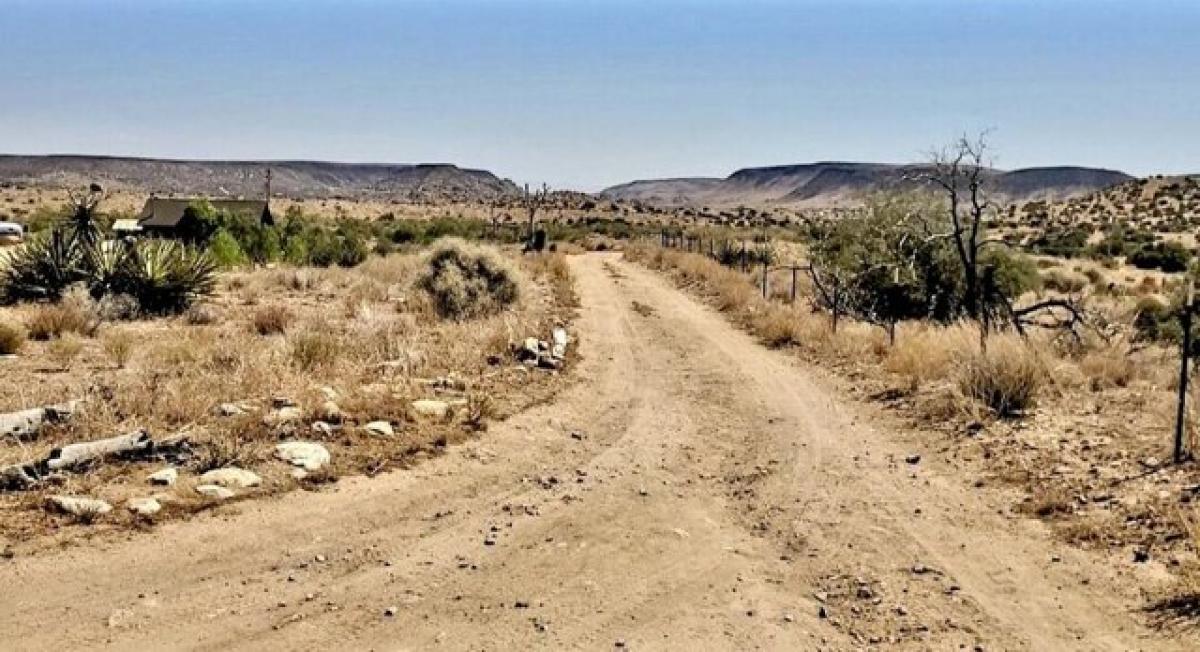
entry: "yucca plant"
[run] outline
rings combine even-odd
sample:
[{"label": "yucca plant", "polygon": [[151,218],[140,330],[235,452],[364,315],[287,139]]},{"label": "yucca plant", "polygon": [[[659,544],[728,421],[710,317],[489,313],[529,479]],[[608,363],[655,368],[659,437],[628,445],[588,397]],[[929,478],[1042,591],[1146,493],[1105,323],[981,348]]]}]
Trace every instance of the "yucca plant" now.
[{"label": "yucca plant", "polygon": [[176,242],[167,240],[148,240],[138,242],[130,248],[121,265],[114,290],[132,295],[137,298],[143,312],[154,314],[175,314],[185,311],[196,299],[211,293],[215,284],[216,263],[204,252],[189,248]]},{"label": "yucca plant", "polygon": [[55,229],[49,236],[34,239],[14,252],[5,263],[0,264],[0,297],[6,302],[46,299],[57,300],[68,286],[85,279],[86,275],[83,262],[73,236],[63,229]]},{"label": "yucca plant", "polygon": [[87,247],[83,254],[84,264],[88,277],[87,282],[92,296],[97,299],[106,295],[120,292],[123,279],[123,271],[127,264],[132,250],[130,245],[122,241],[105,242],[101,241]]}]

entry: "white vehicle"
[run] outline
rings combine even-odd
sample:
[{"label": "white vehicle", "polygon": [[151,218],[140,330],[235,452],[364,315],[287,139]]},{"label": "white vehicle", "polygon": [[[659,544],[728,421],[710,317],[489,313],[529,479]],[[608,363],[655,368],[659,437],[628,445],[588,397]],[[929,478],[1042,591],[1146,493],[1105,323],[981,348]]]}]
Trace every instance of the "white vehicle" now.
[{"label": "white vehicle", "polygon": [[24,238],[24,230],[22,225],[10,222],[0,222],[0,246],[7,245],[20,244]]}]

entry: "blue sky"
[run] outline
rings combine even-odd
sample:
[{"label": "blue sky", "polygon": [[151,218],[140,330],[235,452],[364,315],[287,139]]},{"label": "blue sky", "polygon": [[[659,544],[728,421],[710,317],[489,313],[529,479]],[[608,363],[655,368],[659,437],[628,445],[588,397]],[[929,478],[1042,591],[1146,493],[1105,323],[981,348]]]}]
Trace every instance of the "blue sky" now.
[{"label": "blue sky", "polygon": [[1200,2],[1176,0],[593,0],[419,0],[409,1],[225,0],[0,0],[0,152],[89,153],[201,158],[293,158],[388,162],[447,162],[485,168],[516,180],[590,189],[640,177],[726,175],[738,167],[824,160],[910,161],[962,132],[991,128],[999,167],[1063,164],[1104,166],[1136,173],[1200,172],[1200,36]]}]

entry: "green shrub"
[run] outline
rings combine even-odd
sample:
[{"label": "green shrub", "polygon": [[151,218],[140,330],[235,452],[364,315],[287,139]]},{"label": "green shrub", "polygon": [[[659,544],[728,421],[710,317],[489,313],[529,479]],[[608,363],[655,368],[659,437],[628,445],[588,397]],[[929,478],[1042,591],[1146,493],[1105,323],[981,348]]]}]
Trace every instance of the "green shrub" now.
[{"label": "green shrub", "polygon": [[460,320],[493,314],[518,301],[521,295],[523,280],[518,271],[495,249],[472,245],[457,239],[442,241],[431,253],[426,270],[418,282],[419,287],[429,294],[439,315],[445,318]]},{"label": "green shrub", "polygon": [[224,268],[238,267],[247,264],[247,258],[237,240],[224,229],[219,229],[209,243],[208,250],[215,263]]}]

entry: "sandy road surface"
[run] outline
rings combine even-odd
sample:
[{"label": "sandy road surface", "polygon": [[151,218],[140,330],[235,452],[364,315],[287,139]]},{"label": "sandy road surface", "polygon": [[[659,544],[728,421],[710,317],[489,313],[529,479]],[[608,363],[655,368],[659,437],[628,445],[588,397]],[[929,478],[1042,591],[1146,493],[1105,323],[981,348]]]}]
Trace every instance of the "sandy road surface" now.
[{"label": "sandy road surface", "polygon": [[815,649],[972,649],[1103,650],[1170,649],[1170,642],[1146,636],[1114,593],[1092,577],[1086,558],[1053,545],[1037,524],[1002,517],[981,492],[924,464],[906,464],[904,451],[788,356],[766,350],[660,278],[611,256],[590,255],[573,259],[582,301],[580,381],[551,404],[524,413],[415,470],[343,481],[335,490],[243,503],[225,513],[161,527],[154,532],[0,563],[0,631],[5,649],[504,649]]}]

